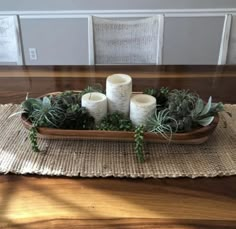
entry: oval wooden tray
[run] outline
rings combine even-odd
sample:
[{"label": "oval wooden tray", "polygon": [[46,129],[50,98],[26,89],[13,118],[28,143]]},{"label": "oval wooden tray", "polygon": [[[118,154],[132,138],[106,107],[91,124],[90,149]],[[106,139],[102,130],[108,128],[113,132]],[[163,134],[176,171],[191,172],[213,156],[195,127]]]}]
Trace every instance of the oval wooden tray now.
[{"label": "oval wooden tray", "polygon": [[[71,130],[51,128],[47,128],[41,127],[43,128],[38,128],[39,137],[51,139],[92,139],[101,140],[130,141],[134,141],[134,132],[118,131],[112,131],[90,130]],[[159,134],[148,132],[144,132],[144,140],[150,142],[163,143],[167,143],[172,142],[170,143],[185,144],[200,144],[206,142],[215,129],[219,121],[219,116],[217,115],[209,126],[199,128],[187,133],[174,133],[170,142],[164,138]],[[21,118],[23,124],[27,129],[31,129],[31,124],[23,114]]]}]

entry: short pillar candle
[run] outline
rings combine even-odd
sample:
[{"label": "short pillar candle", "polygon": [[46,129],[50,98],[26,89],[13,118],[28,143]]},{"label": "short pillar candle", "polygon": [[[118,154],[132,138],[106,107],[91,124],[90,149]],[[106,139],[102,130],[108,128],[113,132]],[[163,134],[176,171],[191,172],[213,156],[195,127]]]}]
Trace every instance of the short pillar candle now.
[{"label": "short pillar candle", "polygon": [[99,123],[107,114],[107,100],[106,95],[98,92],[92,92],[90,93],[86,93],[86,94],[82,96],[81,103],[82,107],[85,107],[88,111],[91,116],[94,117],[95,121],[95,123]]},{"label": "short pillar candle", "polygon": [[106,94],[108,102],[108,112],[111,113],[115,112],[119,112],[127,116],[129,115],[129,109],[130,99],[132,92],[132,79],[129,75],[123,74],[114,74],[109,76],[108,75],[106,82]]},{"label": "short pillar candle", "polygon": [[139,95],[134,95],[131,97],[130,106],[130,118],[134,126],[135,125],[136,126],[141,125],[146,126],[147,120],[154,114],[156,107],[156,98],[152,96],[144,94],[137,94]]}]

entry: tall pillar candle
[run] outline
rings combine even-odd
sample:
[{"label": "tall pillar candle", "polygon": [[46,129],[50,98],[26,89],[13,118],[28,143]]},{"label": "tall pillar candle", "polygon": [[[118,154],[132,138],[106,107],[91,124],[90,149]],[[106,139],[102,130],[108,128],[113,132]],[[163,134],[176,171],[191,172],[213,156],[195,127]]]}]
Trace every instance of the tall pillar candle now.
[{"label": "tall pillar candle", "polygon": [[118,111],[118,112],[122,113],[126,116],[130,115],[129,114],[129,109],[130,99],[132,92],[132,79],[129,75],[123,74],[115,74],[108,76],[108,77],[106,81],[106,94],[108,102],[108,112],[111,113]]},{"label": "tall pillar candle", "polygon": [[107,100],[106,95],[98,92],[90,92],[92,93],[87,93],[84,95],[82,97],[81,101],[82,107],[85,107],[88,111],[91,116],[94,117],[95,121],[95,123],[99,123],[107,114]]},{"label": "tall pillar candle", "polygon": [[156,107],[156,98],[152,96],[144,94],[137,94],[139,95],[134,95],[131,97],[130,106],[130,118],[132,122],[135,126],[142,125],[146,125],[148,118],[149,118],[154,114]]}]

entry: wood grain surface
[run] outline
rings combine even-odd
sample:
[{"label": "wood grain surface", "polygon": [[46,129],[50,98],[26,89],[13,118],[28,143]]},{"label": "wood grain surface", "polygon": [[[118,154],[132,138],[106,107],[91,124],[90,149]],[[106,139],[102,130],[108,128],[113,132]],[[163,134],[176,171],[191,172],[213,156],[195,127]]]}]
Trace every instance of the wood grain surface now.
[{"label": "wood grain surface", "polygon": [[[133,179],[95,178],[91,179],[35,176],[9,175],[0,175],[0,228],[18,228],[22,229],[47,228],[137,228],[182,228],[186,229],[205,228],[236,228],[236,176],[227,177],[191,179],[187,178],[169,179]],[[147,86],[165,86],[194,89],[202,96],[206,98],[211,95],[217,101],[236,103],[236,67],[232,66],[226,67],[204,66],[193,67],[189,66],[149,67],[145,66],[127,67],[122,66],[96,67],[80,67],[58,66],[56,67],[0,67],[0,103],[21,103],[28,91],[33,97],[50,92],[72,89],[81,89],[89,83],[100,82],[104,84],[106,77],[110,74],[120,72],[129,74],[134,77],[134,88],[139,90]]]},{"label": "wood grain surface", "polygon": [[0,67],[0,103],[6,103],[15,102],[19,103],[24,100],[27,92],[33,97],[39,96],[51,92],[67,90],[80,90],[89,85],[99,83],[105,86],[106,77],[115,73],[126,73],[133,77],[133,90],[138,92],[150,87],[159,87],[180,88],[189,89],[197,92],[206,100],[211,94],[216,102],[217,101],[224,100],[224,102],[232,103],[236,100],[231,95],[235,94],[236,76],[236,66],[219,66],[159,66],[118,66],[82,67],[57,66],[45,67],[47,66],[33,67]]}]

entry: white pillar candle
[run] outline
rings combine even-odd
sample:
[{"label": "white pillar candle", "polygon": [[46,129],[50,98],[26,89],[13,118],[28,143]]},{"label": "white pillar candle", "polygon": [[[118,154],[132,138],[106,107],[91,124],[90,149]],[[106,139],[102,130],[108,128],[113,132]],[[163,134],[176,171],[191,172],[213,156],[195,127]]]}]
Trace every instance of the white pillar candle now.
[{"label": "white pillar candle", "polygon": [[108,102],[108,109],[109,113],[112,113],[117,111],[124,114],[126,116],[130,115],[129,114],[129,109],[130,99],[132,92],[132,79],[129,75],[123,74],[115,74],[108,76],[106,82],[106,94]]},{"label": "white pillar candle", "polygon": [[81,101],[82,107],[85,107],[88,111],[91,116],[94,117],[95,121],[95,123],[99,123],[107,114],[107,100],[106,95],[103,94],[98,92],[90,92],[92,93],[87,93],[84,95],[82,97]]},{"label": "white pillar candle", "polygon": [[156,107],[156,98],[152,96],[144,94],[137,94],[139,95],[134,95],[131,97],[130,106],[130,118],[134,126],[142,125],[146,125],[148,118],[149,118],[154,114]]}]

